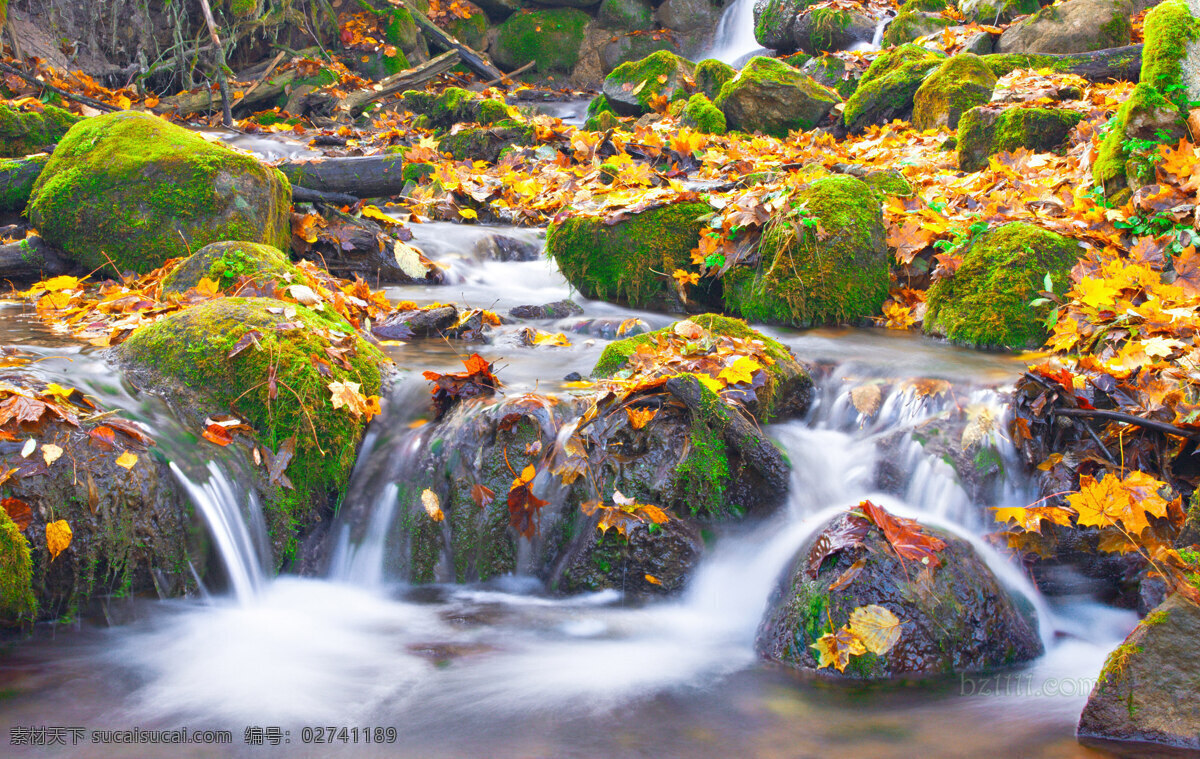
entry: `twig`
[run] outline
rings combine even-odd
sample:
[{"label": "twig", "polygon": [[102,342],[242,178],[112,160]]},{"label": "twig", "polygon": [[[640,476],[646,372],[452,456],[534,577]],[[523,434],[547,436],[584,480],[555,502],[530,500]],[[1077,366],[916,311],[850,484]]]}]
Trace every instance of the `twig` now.
[{"label": "twig", "polygon": [[535,66],[536,61],[531,61],[526,64],[513,71],[498,78],[495,78],[484,83],[482,86],[485,89],[498,83],[505,82],[511,82],[513,78],[529,70]]},{"label": "twig", "polygon": [[218,83],[222,101],[223,115],[222,123],[226,127],[231,127],[233,123],[231,111],[227,67],[223,46],[217,33],[216,26],[208,0],[200,0],[205,19],[215,50]]},{"label": "twig", "polygon": [[53,92],[66,99],[85,104],[106,112],[113,112],[122,110],[109,104],[86,96],[73,93],[49,84],[0,61],[0,71],[17,76],[30,84]]},{"label": "twig", "polygon": [[1098,409],[1051,409],[1051,414],[1068,417],[1088,419],[1093,418],[1129,424],[1166,434],[1193,440],[1200,440],[1200,431],[1189,431],[1169,423],[1146,419],[1125,413]]},{"label": "twig", "polygon": [[324,203],[336,206],[353,205],[359,202],[360,198],[350,194],[317,190],[295,185],[292,185],[292,198],[294,202]]},{"label": "twig", "polygon": [[251,94],[269,77],[286,53],[281,51],[276,56],[270,63],[263,75],[248,88],[243,94],[241,100],[245,100]]}]

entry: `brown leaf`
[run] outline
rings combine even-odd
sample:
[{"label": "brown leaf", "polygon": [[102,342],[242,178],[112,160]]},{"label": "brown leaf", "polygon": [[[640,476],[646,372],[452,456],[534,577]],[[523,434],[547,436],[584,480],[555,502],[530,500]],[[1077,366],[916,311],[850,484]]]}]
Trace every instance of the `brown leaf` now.
[{"label": "brown leaf", "polygon": [[19,530],[23,531],[28,528],[32,521],[32,514],[31,509],[28,504],[17,498],[10,497],[0,500],[0,507],[7,513],[9,518],[14,522]]},{"label": "brown leaf", "polygon": [[880,529],[900,557],[915,560],[932,567],[940,567],[940,561],[936,554],[946,547],[946,543],[937,537],[924,533],[920,524],[916,521],[895,516],[868,500],[864,500],[859,505],[868,519]]},{"label": "brown leaf", "polygon": [[537,533],[540,515],[540,511],[548,502],[533,495],[531,491],[532,483],[536,475],[536,469],[529,464],[514,481],[507,496],[507,503],[510,515],[510,524],[522,537],[531,538]]},{"label": "brown leaf", "polygon": [[824,531],[818,538],[809,554],[808,561],[808,573],[810,578],[816,577],[825,559],[842,551],[861,545],[869,529],[869,523],[864,519],[851,514],[835,528]]},{"label": "brown leaf", "polygon": [[270,484],[279,486],[288,489],[294,489],[293,484],[284,472],[294,456],[297,439],[294,435],[284,441],[280,447],[278,452],[269,457],[268,470],[268,476]]}]

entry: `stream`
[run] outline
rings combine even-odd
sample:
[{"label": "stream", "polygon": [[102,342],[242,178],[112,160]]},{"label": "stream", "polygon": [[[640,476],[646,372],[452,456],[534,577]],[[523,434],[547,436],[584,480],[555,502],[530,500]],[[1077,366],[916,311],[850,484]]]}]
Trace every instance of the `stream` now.
[{"label": "stream", "polygon": [[[16,749],[18,756],[125,757],[291,756],[494,757],[964,756],[1083,757],[1107,755],[1075,743],[1074,724],[1107,654],[1137,622],[1134,613],[1103,606],[1084,592],[1044,599],[1018,569],[977,539],[993,527],[985,506],[970,499],[945,461],[925,453],[911,429],[949,403],[1000,404],[995,389],[1016,377],[1020,359],[964,350],[912,335],[876,330],[765,331],[789,345],[800,358],[833,366],[819,382],[808,417],[766,428],[794,464],[789,506],[768,522],[723,528],[712,536],[704,563],[680,598],[638,607],[615,590],[556,599],[533,578],[516,576],[478,585],[409,586],[388,550],[398,488],[423,439],[408,423],[428,415],[424,369],[453,370],[472,349],[496,363],[508,394],[561,392],[568,372],[587,373],[620,322],[636,316],[655,329],[672,318],[579,299],[584,315],[535,323],[539,328],[568,334],[570,348],[525,347],[515,336],[522,323],[496,328],[489,344],[463,346],[428,339],[387,348],[409,378],[399,382],[368,432],[347,498],[330,533],[334,556],[324,577],[266,576],[262,518],[229,462],[210,461],[158,400],[134,395],[96,351],[59,338],[19,304],[0,308],[0,339],[45,356],[32,370],[86,391],[149,425],[208,525],[227,575],[226,588],[194,599],[114,601],[107,618],[36,632],[33,640],[8,647],[0,661],[0,723],[110,729],[229,730],[233,745],[94,745]],[[868,497],[901,515],[920,518],[970,538],[998,576],[1037,609],[1048,653],[1024,668],[984,676],[937,679],[901,685],[845,686],[801,676],[757,661],[752,643],[771,590],[794,552],[831,515]],[[529,259],[542,245],[538,230],[414,224],[415,243],[450,269],[444,287],[389,287],[393,300],[446,301],[497,310],[561,300],[572,293],[547,259],[517,260],[502,251],[523,250]],[[861,382],[935,376],[953,383],[953,394],[923,398],[894,382],[873,419],[863,420],[850,402],[849,390]],[[996,436],[1007,474],[988,496],[989,505],[1024,505],[1036,498],[1005,440]],[[331,735],[320,727],[360,729]]]}]

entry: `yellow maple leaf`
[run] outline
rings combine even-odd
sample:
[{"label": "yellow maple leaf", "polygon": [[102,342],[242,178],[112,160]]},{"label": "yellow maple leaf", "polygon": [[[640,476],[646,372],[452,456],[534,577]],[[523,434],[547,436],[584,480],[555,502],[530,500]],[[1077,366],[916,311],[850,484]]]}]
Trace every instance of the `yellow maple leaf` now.
[{"label": "yellow maple leaf", "polygon": [[365,416],[368,421],[380,411],[378,396],[365,397],[360,391],[361,383],[334,381],[326,385],[332,394],[331,398],[334,408],[345,408],[356,418]]},{"label": "yellow maple leaf", "polygon": [[873,604],[856,608],[851,614],[848,630],[857,636],[867,650],[878,655],[883,655],[892,649],[899,640],[902,626],[900,621],[893,612],[883,606]]},{"label": "yellow maple leaf", "polygon": [[759,362],[747,356],[740,356],[731,364],[720,371],[718,378],[724,380],[729,384],[735,384],[743,382],[748,384],[753,382],[753,373],[762,368]]},{"label": "yellow maple leaf", "polygon": [[375,205],[364,205],[360,212],[362,217],[372,219],[380,222],[388,226],[397,226],[397,221],[386,214]]},{"label": "yellow maple leaf", "polygon": [[47,547],[53,560],[70,546],[72,538],[72,530],[67,520],[57,520],[46,525],[45,532]]},{"label": "yellow maple leaf", "polygon": [[458,212],[461,218],[470,219],[478,219],[478,214],[474,209],[468,208],[459,208]]},{"label": "yellow maple leaf", "polygon": [[817,668],[824,668],[832,665],[840,672],[844,671],[852,655],[859,655],[866,653],[867,649],[860,638],[847,627],[842,627],[837,632],[825,634],[809,647],[816,649],[819,655]]},{"label": "yellow maple leaf", "polygon": [[857,411],[865,416],[872,416],[878,411],[881,401],[881,389],[879,385],[873,383],[853,388],[850,392],[851,400]]},{"label": "yellow maple leaf", "polygon": [[1075,288],[1077,299],[1082,303],[1098,310],[1112,309],[1121,290],[1120,285],[1107,278],[1084,277]]},{"label": "yellow maple leaf", "polygon": [[675,269],[671,275],[681,287],[698,284],[700,277],[699,273],[690,273],[682,269]]}]

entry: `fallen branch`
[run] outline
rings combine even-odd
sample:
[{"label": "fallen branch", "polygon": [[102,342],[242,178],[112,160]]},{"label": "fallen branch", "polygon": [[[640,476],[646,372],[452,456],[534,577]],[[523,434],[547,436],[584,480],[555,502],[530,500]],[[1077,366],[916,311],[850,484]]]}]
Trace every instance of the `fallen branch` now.
[{"label": "fallen branch", "polygon": [[[214,103],[213,93],[205,88],[195,93],[185,93],[161,99],[158,105],[153,110],[158,113],[174,113],[181,116],[209,111]],[[285,89],[296,77],[296,71],[292,69],[281,73],[253,91],[245,94],[235,105],[239,108],[248,108],[256,104],[274,100],[284,93]]]},{"label": "fallen branch", "polygon": [[1098,419],[1123,423],[1137,426],[1154,431],[1193,440],[1200,440],[1200,431],[1190,431],[1169,423],[1146,419],[1129,414],[1114,411],[1095,409],[1052,409],[1050,414],[1073,418]]},{"label": "fallen branch", "polygon": [[17,76],[32,85],[53,92],[66,99],[93,107],[104,112],[114,112],[121,109],[98,100],[64,90],[40,80],[35,77],[0,61],[0,71]]},{"label": "fallen branch", "polygon": [[506,75],[487,60],[485,56],[459,41],[444,31],[417,9],[406,5],[417,25],[429,40],[442,49],[457,51],[461,57],[464,64],[480,75],[486,80],[500,80]]},{"label": "fallen branch", "polygon": [[524,65],[498,78],[487,81],[481,86],[485,89],[501,82],[511,82],[512,78],[520,75],[531,69],[536,65],[536,61],[530,61]]},{"label": "fallen branch", "polygon": [[418,88],[426,82],[451,69],[460,61],[460,55],[457,51],[451,50],[418,66],[397,73],[385,78],[371,87],[351,93],[336,104],[336,111],[347,112],[356,118],[371,103],[404,90]]},{"label": "fallen branch", "polygon": [[402,176],[404,158],[398,155],[339,157],[310,160],[286,160],[276,165],[287,177],[293,186],[299,186],[326,193],[344,193],[361,198],[390,196],[402,192],[405,182]]},{"label": "fallen branch", "polygon": [[323,203],[338,206],[353,205],[359,201],[358,197],[343,193],[321,191],[292,184],[292,198],[294,202]]}]

